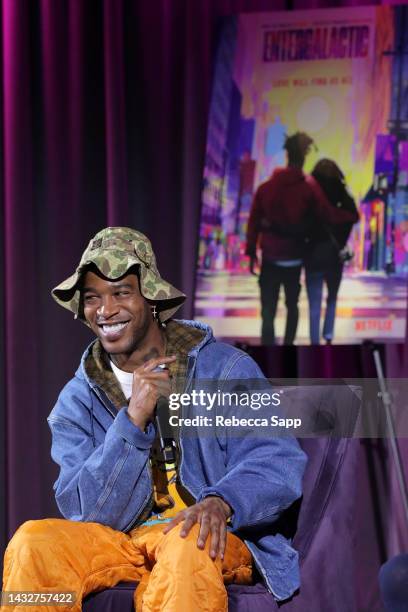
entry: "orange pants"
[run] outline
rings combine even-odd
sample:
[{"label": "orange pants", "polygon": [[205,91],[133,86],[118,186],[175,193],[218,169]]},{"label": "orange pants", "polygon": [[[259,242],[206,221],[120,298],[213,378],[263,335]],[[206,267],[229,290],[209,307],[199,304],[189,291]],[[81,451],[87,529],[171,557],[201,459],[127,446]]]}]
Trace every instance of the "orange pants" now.
[{"label": "orange pants", "polygon": [[[9,544],[5,553],[3,591],[75,592],[76,601],[68,608],[74,612],[81,611],[83,598],[89,593],[113,586],[121,581],[138,581],[139,585],[135,592],[135,605],[137,612],[227,612],[227,596],[224,584],[239,583],[248,585],[251,581],[251,556],[247,546],[237,537],[228,532],[224,560],[212,560],[209,555],[209,538],[204,550],[197,549],[198,525],[194,525],[186,539],[179,536],[182,523],[165,535],[162,533],[165,525],[160,524],[137,528],[126,534],[96,523],[75,522],[62,519],[46,519],[25,522],[16,532]],[[36,612],[62,612],[67,606],[35,605]],[[1,608],[2,612],[14,610],[28,610],[27,606],[7,606]]]}]

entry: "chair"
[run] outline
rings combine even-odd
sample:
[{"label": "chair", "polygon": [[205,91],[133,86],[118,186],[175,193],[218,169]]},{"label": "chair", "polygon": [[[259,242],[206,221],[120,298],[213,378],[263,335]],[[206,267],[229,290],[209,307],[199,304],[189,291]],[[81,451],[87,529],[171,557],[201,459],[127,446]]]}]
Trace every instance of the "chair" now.
[{"label": "chair", "polygon": [[382,597],[386,611],[389,612],[406,612],[408,605],[408,554],[404,553],[396,556],[388,560],[381,568],[379,575],[379,579]]}]

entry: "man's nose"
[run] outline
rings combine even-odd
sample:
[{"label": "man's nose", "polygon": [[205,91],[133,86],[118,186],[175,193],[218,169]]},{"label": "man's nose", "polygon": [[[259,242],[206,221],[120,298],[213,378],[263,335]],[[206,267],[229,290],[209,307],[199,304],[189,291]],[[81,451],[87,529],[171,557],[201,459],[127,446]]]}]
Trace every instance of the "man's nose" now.
[{"label": "man's nose", "polygon": [[103,298],[101,304],[97,310],[97,316],[102,317],[105,319],[109,318],[117,314],[119,310],[119,306],[113,296],[108,296]]}]

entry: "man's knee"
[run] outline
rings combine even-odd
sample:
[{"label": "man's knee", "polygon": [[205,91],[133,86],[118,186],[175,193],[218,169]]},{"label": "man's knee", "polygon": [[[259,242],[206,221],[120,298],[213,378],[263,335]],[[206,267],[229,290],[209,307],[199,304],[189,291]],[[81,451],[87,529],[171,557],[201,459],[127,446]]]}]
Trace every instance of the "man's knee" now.
[{"label": "man's knee", "polygon": [[298,301],[300,292],[300,288],[299,291],[295,291],[290,294],[286,295],[285,302],[285,304],[288,310],[295,310],[295,312],[298,308]]},{"label": "man's knee", "polygon": [[31,520],[27,521],[20,526],[15,533],[9,543],[6,552],[8,554],[13,554],[17,551],[23,550],[27,553],[34,551],[41,553],[42,549],[49,549],[50,545],[60,542],[69,542],[82,537],[87,528],[87,524],[63,519],[52,518],[52,519]]},{"label": "man's knee", "polygon": [[22,524],[16,531],[9,543],[6,550],[6,556],[12,556],[18,552],[20,557],[21,553],[29,554],[32,552],[41,553],[42,549],[46,549],[52,540],[55,540],[60,532],[58,528],[59,523],[68,522],[61,519],[43,519],[39,520],[29,520]]},{"label": "man's knee", "polygon": [[41,559],[43,552],[47,550],[50,539],[53,532],[50,524],[50,520],[44,519],[40,520],[31,520],[24,523],[18,528],[7,546],[4,557],[4,578],[6,579],[10,573],[14,563],[21,565],[30,564],[33,559]]},{"label": "man's knee", "polygon": [[196,543],[198,539],[200,529],[200,525],[197,523],[192,526],[189,532],[185,537],[181,537],[181,532],[184,526],[184,522],[181,522],[165,535],[165,539],[168,541],[174,540],[178,541],[179,540],[187,544],[194,542]]},{"label": "man's knee", "polygon": [[47,538],[52,529],[49,523],[50,519],[42,519],[40,520],[29,520],[22,524],[16,531],[9,543],[8,548],[21,545],[22,543],[33,542]]},{"label": "man's knee", "polygon": [[200,529],[200,525],[196,524],[192,527],[187,536],[181,537],[180,533],[183,527],[183,523],[178,525],[165,535],[160,545],[160,549],[167,549],[171,550],[172,559],[178,559],[186,561],[186,559],[197,556],[205,555],[209,557],[209,553],[210,535],[207,539],[204,550],[197,547],[197,543]]}]

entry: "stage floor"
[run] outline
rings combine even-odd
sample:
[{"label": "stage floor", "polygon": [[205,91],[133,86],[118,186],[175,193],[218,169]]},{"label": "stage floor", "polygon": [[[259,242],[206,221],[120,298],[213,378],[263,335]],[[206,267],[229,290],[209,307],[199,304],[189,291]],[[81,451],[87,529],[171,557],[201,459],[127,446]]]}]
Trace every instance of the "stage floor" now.
[{"label": "stage floor", "polygon": [[[387,277],[382,273],[354,274],[344,275],[338,296],[334,342],[338,344],[359,343],[365,339],[378,339],[384,341],[400,341],[404,339],[407,304],[407,280],[403,278]],[[225,272],[210,271],[198,273],[195,306],[195,318],[210,325],[217,337],[244,341],[253,344],[260,344],[260,315],[259,292],[257,278],[249,274],[232,274]],[[300,314],[296,344],[309,344],[308,304],[303,278],[299,304]],[[286,310],[284,304],[283,291],[281,293],[276,320],[276,332],[279,339],[283,336]]]}]

